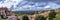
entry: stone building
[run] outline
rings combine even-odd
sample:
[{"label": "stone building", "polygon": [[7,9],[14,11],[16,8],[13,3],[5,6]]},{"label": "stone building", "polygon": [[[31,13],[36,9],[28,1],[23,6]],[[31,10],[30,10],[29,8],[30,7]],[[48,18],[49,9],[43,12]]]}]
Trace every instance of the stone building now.
[{"label": "stone building", "polygon": [[13,14],[11,13],[14,13],[9,10],[7,9],[9,8],[3,7],[1,8],[0,9],[0,16],[3,18],[7,18],[7,16]]},{"label": "stone building", "polygon": [[57,12],[60,12],[60,8],[58,8],[54,10]]}]

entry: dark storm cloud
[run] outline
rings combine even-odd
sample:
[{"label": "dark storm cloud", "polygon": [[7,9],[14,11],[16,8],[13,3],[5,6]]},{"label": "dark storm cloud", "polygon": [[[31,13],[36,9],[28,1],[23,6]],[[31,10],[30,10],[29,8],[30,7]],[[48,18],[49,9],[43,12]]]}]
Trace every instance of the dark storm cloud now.
[{"label": "dark storm cloud", "polygon": [[60,4],[60,0],[58,0],[54,2],[57,3],[59,6]]},{"label": "dark storm cloud", "polygon": [[60,5],[60,0],[26,0],[24,1],[33,2],[54,2]]},{"label": "dark storm cloud", "polygon": [[53,1],[57,1],[55,0],[24,0],[27,1],[38,2],[42,2]]}]

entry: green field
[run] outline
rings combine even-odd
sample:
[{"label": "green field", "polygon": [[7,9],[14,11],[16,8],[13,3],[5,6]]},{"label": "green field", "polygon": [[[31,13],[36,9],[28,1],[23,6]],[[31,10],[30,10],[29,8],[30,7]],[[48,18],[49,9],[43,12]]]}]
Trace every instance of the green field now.
[{"label": "green field", "polygon": [[57,14],[55,19],[54,17],[54,20],[60,20],[60,14]]},{"label": "green field", "polygon": [[1,18],[0,16],[0,20],[3,20]]},{"label": "green field", "polygon": [[[54,20],[60,20],[60,14],[57,14],[55,19],[54,17]],[[0,16],[0,19],[1,20],[4,20],[2,19],[1,18]]]}]

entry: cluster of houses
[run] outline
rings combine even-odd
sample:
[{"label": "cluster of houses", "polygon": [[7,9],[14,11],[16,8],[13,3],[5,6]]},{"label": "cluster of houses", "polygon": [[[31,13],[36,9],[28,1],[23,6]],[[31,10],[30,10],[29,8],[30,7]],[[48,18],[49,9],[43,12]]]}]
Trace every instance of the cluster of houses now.
[{"label": "cluster of houses", "polygon": [[[5,6],[4,8],[0,8],[0,16],[3,18],[7,18],[7,16],[12,15],[14,15],[14,13],[6,8]],[[28,19],[30,20],[34,20],[37,15],[35,11],[35,14],[33,15],[27,15]],[[43,15],[45,17],[47,17],[50,12],[51,11],[47,11],[40,14]],[[60,8],[59,8],[54,11],[59,12],[60,10]],[[22,20],[22,17],[24,16],[18,16],[19,19]],[[38,14],[40,13],[39,11]]]},{"label": "cluster of houses", "polygon": [[[47,17],[50,12],[50,10],[48,11],[46,11],[42,13],[38,12],[38,15],[36,11],[34,15],[28,15],[29,20],[35,20],[35,17],[39,15],[41,15],[45,17]],[[55,10],[55,12],[60,12],[60,8],[58,8],[53,10]],[[22,16],[20,19],[22,20]]]}]

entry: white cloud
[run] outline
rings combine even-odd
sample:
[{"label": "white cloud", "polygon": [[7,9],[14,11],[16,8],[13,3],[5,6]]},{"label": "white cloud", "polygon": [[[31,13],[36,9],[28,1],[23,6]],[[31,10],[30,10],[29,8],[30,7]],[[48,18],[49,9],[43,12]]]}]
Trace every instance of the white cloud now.
[{"label": "white cloud", "polygon": [[[7,8],[11,8],[12,5],[13,5],[13,7],[14,8],[13,11],[18,10],[19,11],[19,10],[40,10],[40,9],[44,9],[45,8],[47,9],[47,8],[55,8],[55,7],[58,7],[58,4],[52,2],[48,2],[48,3],[45,2],[42,2],[40,3],[40,2],[37,2],[37,3],[35,2],[34,5],[30,5],[30,4],[33,4],[33,2],[32,3],[30,2],[30,3],[26,1],[23,1],[23,0],[5,0],[4,3],[0,2],[0,7],[7,7]],[[18,7],[16,5],[18,5],[18,3],[20,3],[22,1],[22,3]],[[44,7],[40,7],[41,5],[45,5]],[[23,4],[28,3],[26,5]],[[20,7],[22,5],[22,7]],[[46,4],[48,4],[46,5]],[[24,5],[24,6],[23,5]]]},{"label": "white cloud", "polygon": [[15,8],[16,6],[14,5],[16,5],[22,0],[5,0],[3,4],[2,2],[4,1],[0,2],[0,7],[5,7],[10,8],[13,4]]},{"label": "white cloud", "polygon": [[[40,3],[37,3],[35,5],[29,5],[29,4],[25,5],[19,8],[17,8],[17,11],[19,11],[20,10],[21,11],[22,10],[23,11],[23,10],[37,10],[38,11],[38,10],[46,10],[46,9],[51,8],[51,9],[54,9],[55,7],[58,7],[58,4],[52,2],[49,2],[47,3],[47,6],[45,2],[43,2],[43,4]],[[45,5],[44,7],[38,7],[42,5]],[[37,4],[37,5],[36,5]],[[41,4],[41,5],[40,4]]]},{"label": "white cloud", "polygon": [[43,8],[48,8],[52,7],[48,5]]}]

